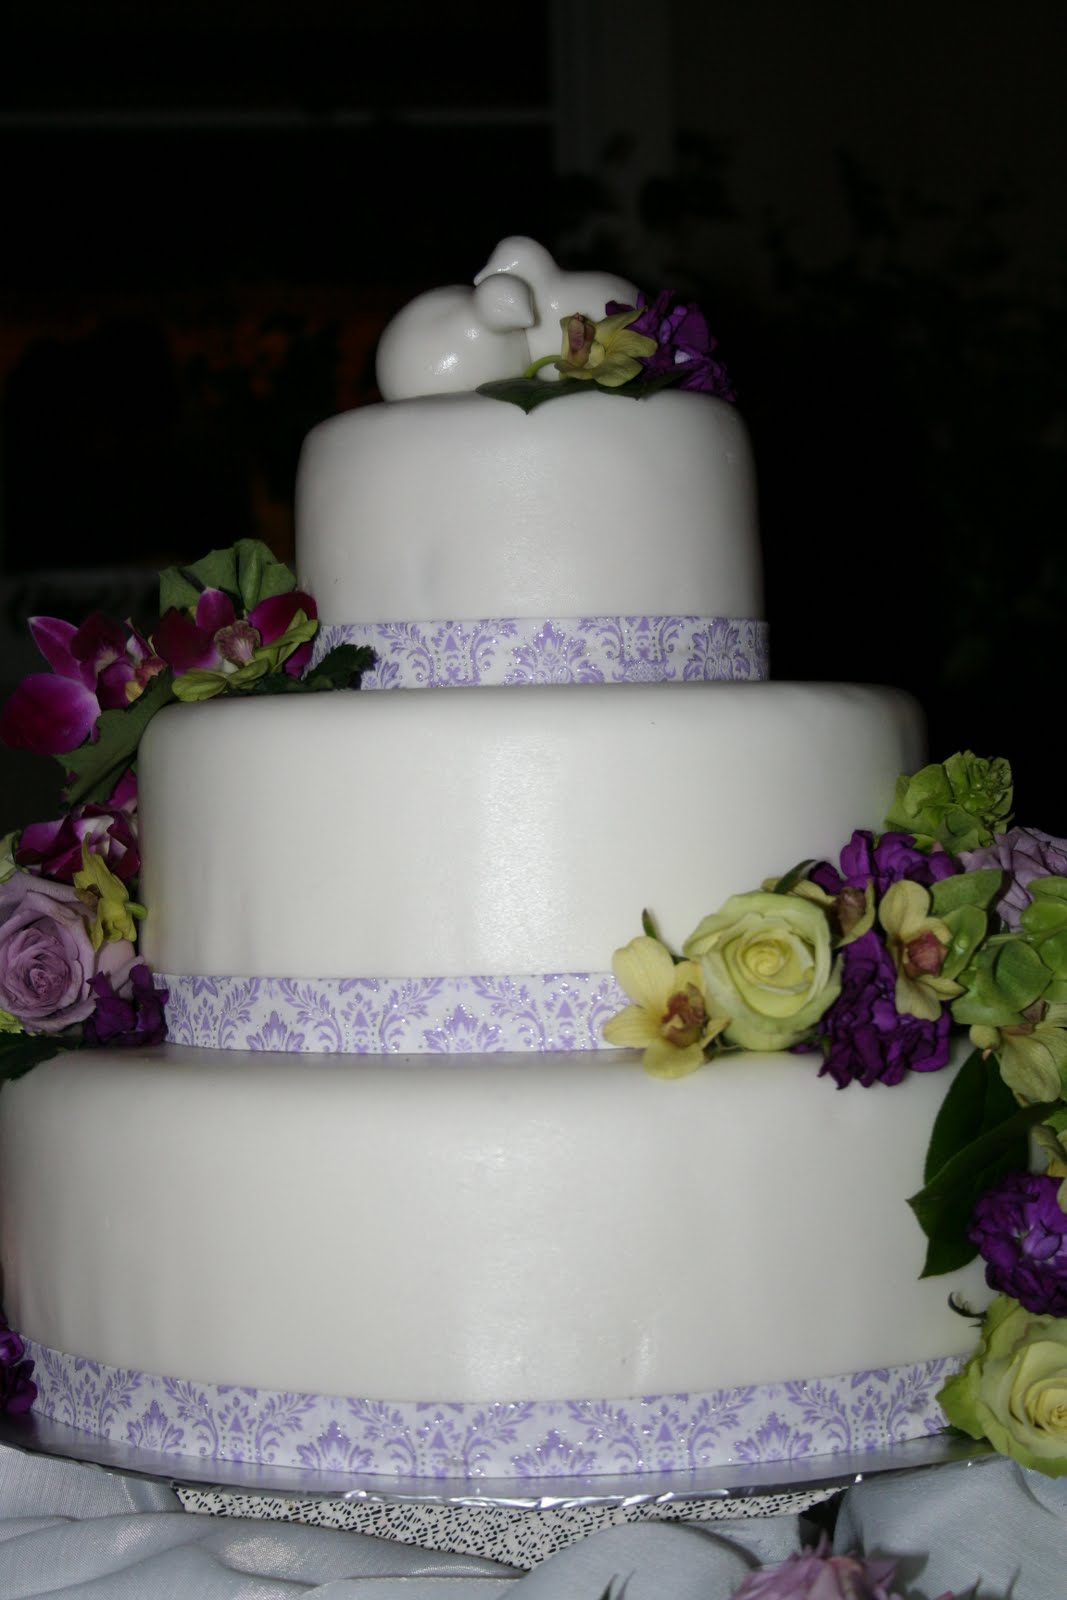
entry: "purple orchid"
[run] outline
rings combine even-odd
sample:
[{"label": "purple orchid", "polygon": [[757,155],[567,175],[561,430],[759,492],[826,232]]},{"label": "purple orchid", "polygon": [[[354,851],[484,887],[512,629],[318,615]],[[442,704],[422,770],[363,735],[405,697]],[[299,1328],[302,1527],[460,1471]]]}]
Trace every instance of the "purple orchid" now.
[{"label": "purple orchid", "polygon": [[1018,931],[1021,914],[1032,900],[1028,886],[1034,879],[1050,876],[1067,876],[1067,841],[1035,829],[1016,827],[1007,832],[996,835],[992,846],[962,853],[961,860],[967,870],[998,868],[1005,874],[1004,885],[994,908],[1009,929]]},{"label": "purple orchid", "polygon": [[163,1043],[166,1037],[165,1006],[168,991],[156,989],[149,967],[142,962],[132,968],[126,981],[117,993],[108,974],[100,973],[93,979],[91,987],[95,1002],[95,1010],[85,1023],[84,1038],[87,1045],[126,1048],[146,1047]]},{"label": "purple orchid", "polygon": [[22,828],[14,855],[16,865],[42,877],[69,884],[82,868],[82,845],[87,844],[91,852],[102,857],[111,872],[127,885],[136,879],[140,866],[136,819],[136,779],[132,770],[126,770],[106,802],[79,804],[58,820],[28,824]]},{"label": "purple orchid", "polygon": [[[657,344],[656,353],[642,359],[643,377],[647,379],[666,376],[678,379],[678,386],[685,390],[705,392],[731,402],[736,401],[736,395],[724,364],[713,356],[718,341],[711,335],[704,315],[697,305],[676,300],[673,291],[663,290],[651,303],[642,291],[638,296],[639,315],[627,331],[653,338]],[[609,316],[630,308],[614,301],[608,303],[605,313]]]},{"label": "purple orchid", "polygon": [[953,857],[943,850],[937,849],[928,853],[915,849],[913,835],[897,832],[887,832],[878,837],[868,830],[856,830],[841,852],[839,869],[828,862],[819,862],[808,874],[808,878],[829,894],[837,897],[845,887],[864,890],[873,881],[876,897],[880,899],[892,883],[907,879],[927,887],[961,870]]},{"label": "purple orchid", "polygon": [[54,617],[35,617],[30,620],[31,635],[53,672],[29,674],[11,695],[0,717],[0,739],[9,746],[56,756],[72,751],[93,737],[101,711],[128,706],[165,665],[131,623],[122,626],[96,612],[79,627]]},{"label": "purple orchid", "polygon": [[[857,1556],[833,1554],[825,1532],[816,1547],[795,1553],[778,1566],[749,1573],[735,1593],[734,1600],[903,1600],[891,1589],[895,1576],[895,1562],[878,1560],[869,1562]],[[953,1600],[952,1595],[943,1595],[939,1600]]]},{"label": "purple orchid", "polygon": [[950,1014],[946,1005],[935,1023],[896,1010],[896,971],[892,957],[876,931],[871,930],[843,949],[841,957],[841,993],[822,1017],[819,1030],[824,1038],[825,1061],[819,1075],[830,1075],[841,1088],[854,1081],[868,1088],[876,1082],[899,1084],[908,1071],[925,1072],[939,1070],[947,1064],[949,1056]]},{"label": "purple orchid", "polygon": [[[236,667],[247,665],[260,644],[269,644],[285,632],[299,609],[310,619],[317,619],[317,605],[310,595],[298,590],[266,598],[258,603],[245,619],[238,618],[231,596],[221,589],[207,589],[200,595],[194,615],[173,607],[164,614],[153,635],[152,644],[178,677],[191,669],[223,670],[227,664]],[[284,661],[284,671],[297,678],[311,658],[312,642],[302,644]]]},{"label": "purple orchid", "polygon": [[1007,1175],[997,1187],[979,1198],[967,1234],[986,1262],[986,1280],[989,1286],[1017,1300],[1023,1308],[1035,1314],[1067,1317],[1067,1215],[1059,1205],[1060,1178],[1017,1172]]},{"label": "purple orchid", "polygon": [[22,1414],[30,1409],[37,1395],[37,1387],[30,1377],[35,1363],[25,1357],[25,1346],[22,1339],[0,1317],[0,1414]]}]

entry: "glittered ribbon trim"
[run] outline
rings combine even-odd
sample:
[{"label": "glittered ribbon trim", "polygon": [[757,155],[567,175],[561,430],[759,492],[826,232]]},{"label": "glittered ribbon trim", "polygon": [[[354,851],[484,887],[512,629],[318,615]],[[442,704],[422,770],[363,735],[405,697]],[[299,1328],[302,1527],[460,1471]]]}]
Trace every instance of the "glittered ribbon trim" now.
[{"label": "glittered ribbon trim", "polygon": [[604,1023],[628,1002],[612,976],[607,973],[524,976],[314,979],[244,978],[158,974],[155,982],[169,991],[165,1009],[169,1042],[218,1049],[360,1054],[406,1053],[457,1054],[514,1051],[567,1051],[606,1048],[601,1035]]},{"label": "glittered ribbon trim", "polygon": [[26,1340],[27,1354],[35,1361],[36,1413],[97,1437],[176,1457],[427,1479],[564,1477],[675,1472],[735,1463],[791,1462],[805,1457],[871,1450],[941,1431],[945,1423],[935,1396],[960,1363],[946,1359],[844,1376],[687,1394],[621,1399],[486,1403],[402,1402],[333,1397],[204,1383],[116,1368],[58,1352]]},{"label": "glittered ribbon trim", "polygon": [[444,620],[438,621],[323,625],[315,641],[314,663],[339,644],[369,645],[377,653],[377,666],[362,678],[362,688],[428,688],[495,685],[765,680],[768,676],[767,624],[763,621],[691,616],[600,616],[583,618]]}]

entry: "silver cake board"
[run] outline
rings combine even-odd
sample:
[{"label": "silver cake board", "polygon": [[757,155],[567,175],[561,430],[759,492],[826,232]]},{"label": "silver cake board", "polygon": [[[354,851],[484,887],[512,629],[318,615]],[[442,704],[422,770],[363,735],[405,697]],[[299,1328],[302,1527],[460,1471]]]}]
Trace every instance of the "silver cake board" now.
[{"label": "silver cake board", "polygon": [[283,1521],[359,1532],[458,1555],[483,1557],[529,1569],[557,1551],[605,1527],[647,1520],[717,1522],[781,1515],[799,1516],[870,1476],[995,1456],[989,1446],[948,1434],[937,1434],[865,1451],[804,1457],[791,1461],[741,1462],[683,1472],[531,1479],[423,1479],[349,1474],[175,1456],[103,1439],[34,1415],[0,1418],[0,1444],[125,1475],[161,1480],[171,1485],[184,1509],[192,1513]]}]

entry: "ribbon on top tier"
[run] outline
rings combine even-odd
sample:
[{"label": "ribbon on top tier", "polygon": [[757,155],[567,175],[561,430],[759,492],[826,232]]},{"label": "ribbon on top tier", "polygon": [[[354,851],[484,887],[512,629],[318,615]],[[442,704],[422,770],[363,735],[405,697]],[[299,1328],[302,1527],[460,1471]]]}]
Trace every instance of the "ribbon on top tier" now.
[{"label": "ribbon on top tier", "polygon": [[379,658],[375,669],[363,676],[361,688],[426,688],[544,684],[766,680],[768,676],[768,625],[760,620],[688,616],[589,616],[578,618],[500,618],[381,623],[326,624],[321,627],[315,643],[314,663],[342,643],[370,646]]}]

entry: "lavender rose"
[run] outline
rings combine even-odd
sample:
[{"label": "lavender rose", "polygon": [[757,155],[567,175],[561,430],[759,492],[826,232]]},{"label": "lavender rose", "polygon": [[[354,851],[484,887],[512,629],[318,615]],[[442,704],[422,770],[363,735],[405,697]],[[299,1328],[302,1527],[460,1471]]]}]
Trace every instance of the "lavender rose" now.
[{"label": "lavender rose", "polygon": [[97,973],[105,973],[116,987],[123,986],[134,960],[134,945],[126,940],[111,940],[94,952],[88,928],[91,912],[72,887],[18,871],[0,886],[0,1008],[13,1015],[27,1032],[54,1034],[89,1017],[96,1003],[90,986]]},{"label": "lavender rose", "polygon": [[986,1262],[986,1283],[1019,1302],[1029,1312],[1061,1318],[1067,1316],[1067,1215],[1058,1203],[1059,1177],[1017,1172],[1007,1175],[996,1188],[986,1193],[977,1202],[967,1235]]},{"label": "lavender rose", "polygon": [[897,973],[890,953],[875,930],[870,930],[843,949],[841,959],[841,993],[823,1016],[819,1031],[824,1037],[825,1060],[819,1075],[831,1075],[840,1088],[857,1081],[866,1088],[879,1081],[891,1085],[901,1083],[907,1071],[937,1071],[948,1063],[950,1022],[948,1007],[943,1007],[937,1021],[927,1021],[897,1010],[895,998]]},{"label": "lavender rose", "polygon": [[1019,929],[1021,914],[1032,900],[1027,885],[1034,879],[1049,876],[1067,876],[1067,840],[1058,839],[1039,830],[1016,827],[1005,833],[997,834],[991,846],[962,853],[961,859],[967,870],[1001,868],[1005,874],[1005,883],[994,908],[1012,931]]},{"label": "lavender rose", "polygon": [[[667,376],[678,379],[680,389],[710,393],[730,402],[736,401],[736,395],[724,364],[713,356],[718,341],[709,333],[706,318],[696,305],[675,300],[673,292],[664,290],[650,303],[642,291],[638,297],[639,317],[630,324],[629,331],[656,340],[657,350],[642,361],[644,379]],[[610,302],[605,309],[609,316],[628,309],[617,302]]]}]

